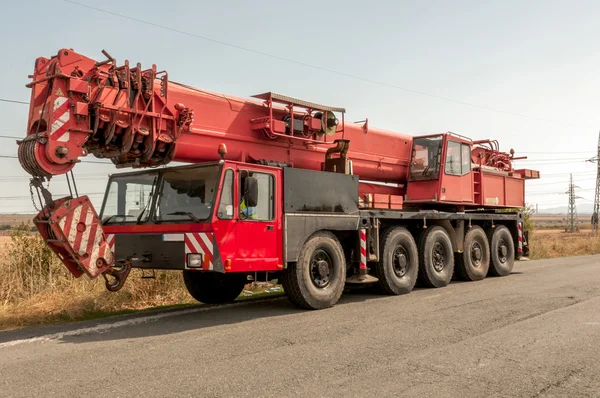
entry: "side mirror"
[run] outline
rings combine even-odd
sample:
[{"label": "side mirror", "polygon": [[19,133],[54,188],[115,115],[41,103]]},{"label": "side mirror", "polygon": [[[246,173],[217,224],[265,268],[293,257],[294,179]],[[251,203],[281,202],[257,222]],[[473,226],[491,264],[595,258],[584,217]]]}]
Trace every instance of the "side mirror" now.
[{"label": "side mirror", "polygon": [[244,192],[245,202],[247,207],[256,207],[258,203],[258,180],[254,177],[246,177],[245,180]]}]

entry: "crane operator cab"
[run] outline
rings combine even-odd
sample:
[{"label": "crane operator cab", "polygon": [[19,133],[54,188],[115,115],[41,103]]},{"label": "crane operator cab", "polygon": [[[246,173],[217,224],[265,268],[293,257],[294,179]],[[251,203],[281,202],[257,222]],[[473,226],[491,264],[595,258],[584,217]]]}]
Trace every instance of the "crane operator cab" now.
[{"label": "crane operator cab", "polygon": [[405,204],[421,205],[429,203],[444,203],[461,206],[474,204],[472,161],[471,157],[472,141],[464,137],[451,133],[446,134],[415,137],[413,143],[408,185]]},{"label": "crane operator cab", "polygon": [[425,207],[429,204],[446,204],[459,211],[469,207],[503,208],[522,207],[525,200],[525,180],[539,178],[539,172],[526,169],[514,170],[513,162],[525,157],[515,158],[513,149],[508,153],[500,151],[498,141],[488,140],[474,141],[454,133],[450,132],[443,134],[414,137],[409,172],[409,183],[407,188],[405,202],[408,206]]}]

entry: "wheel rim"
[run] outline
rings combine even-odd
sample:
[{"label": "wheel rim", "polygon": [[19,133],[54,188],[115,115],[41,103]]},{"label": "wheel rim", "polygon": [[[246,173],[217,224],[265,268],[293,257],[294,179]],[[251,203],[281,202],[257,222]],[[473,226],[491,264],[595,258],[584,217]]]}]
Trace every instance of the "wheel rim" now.
[{"label": "wheel rim", "polygon": [[471,246],[470,252],[471,260],[473,266],[477,267],[481,265],[482,263],[483,255],[483,251],[482,247],[479,242],[474,242]]},{"label": "wheel rim", "polygon": [[499,261],[502,263],[506,263],[508,259],[508,245],[506,241],[502,238],[500,238],[498,244],[498,251],[497,249]]},{"label": "wheel rim", "polygon": [[409,256],[406,250],[403,246],[397,246],[394,250],[392,259],[393,269],[396,276],[400,278],[404,277],[408,271]]},{"label": "wheel rim", "polygon": [[437,242],[433,245],[432,257],[433,263],[433,267],[435,271],[440,272],[444,269],[446,261],[446,251],[444,247],[441,243]]},{"label": "wheel rim", "polygon": [[312,254],[310,264],[310,275],[312,283],[318,288],[326,288],[330,283],[334,273],[333,261],[327,252],[322,249],[318,249]]}]

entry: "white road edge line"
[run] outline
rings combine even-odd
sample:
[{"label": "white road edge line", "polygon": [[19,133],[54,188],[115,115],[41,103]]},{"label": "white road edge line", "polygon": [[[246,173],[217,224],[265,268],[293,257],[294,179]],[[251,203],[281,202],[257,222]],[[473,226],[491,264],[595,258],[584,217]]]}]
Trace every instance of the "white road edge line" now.
[{"label": "white road edge line", "polygon": [[[178,311],[158,314],[149,316],[144,316],[126,320],[105,324],[101,324],[93,327],[83,328],[41,336],[24,339],[9,341],[4,343],[0,343],[0,349],[16,346],[21,344],[60,339],[66,337],[76,336],[93,333],[102,333],[112,329],[144,323],[153,322],[165,318],[196,313],[209,311],[224,308],[238,307],[252,304],[258,302],[253,300],[251,301],[243,301],[238,303],[217,305],[208,307],[202,307],[194,309],[186,309]],[[276,297],[269,300],[283,299],[283,297]]]}]

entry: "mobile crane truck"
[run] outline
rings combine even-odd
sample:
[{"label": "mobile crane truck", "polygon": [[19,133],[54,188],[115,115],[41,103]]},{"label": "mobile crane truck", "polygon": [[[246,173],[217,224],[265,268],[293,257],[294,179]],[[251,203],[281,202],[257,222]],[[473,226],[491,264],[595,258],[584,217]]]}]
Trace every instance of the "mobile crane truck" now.
[{"label": "mobile crane truck", "polygon": [[[279,279],[291,302],[304,309],[324,309],[337,303],[347,283],[374,284],[386,295],[408,294],[418,281],[431,288],[445,287],[454,277],[469,281],[510,274],[515,261],[528,251],[523,214],[517,210],[525,205],[525,180],[539,178],[538,171],[513,168],[514,151],[502,152],[494,140],[474,141],[452,132],[414,137],[371,127],[368,120],[357,123],[346,122],[343,108],[317,104],[269,92],[245,99],[215,93],[170,81],[167,72],[126,63],[121,66],[105,51],[102,62],[63,48],[54,57],[38,57],[30,83],[31,97],[26,137],[18,143],[19,158],[43,207],[33,222],[48,245],[76,278],[86,273],[91,279],[102,275],[110,292],[121,289],[132,268],[181,270],[188,292],[203,303],[223,303],[235,300],[251,276],[257,280]],[[87,154],[109,159],[116,167],[142,170],[111,175],[99,215],[87,196],[78,196],[72,169]],[[69,197],[53,199],[43,182],[64,173],[72,193]],[[192,165],[163,167],[174,161]]]}]

